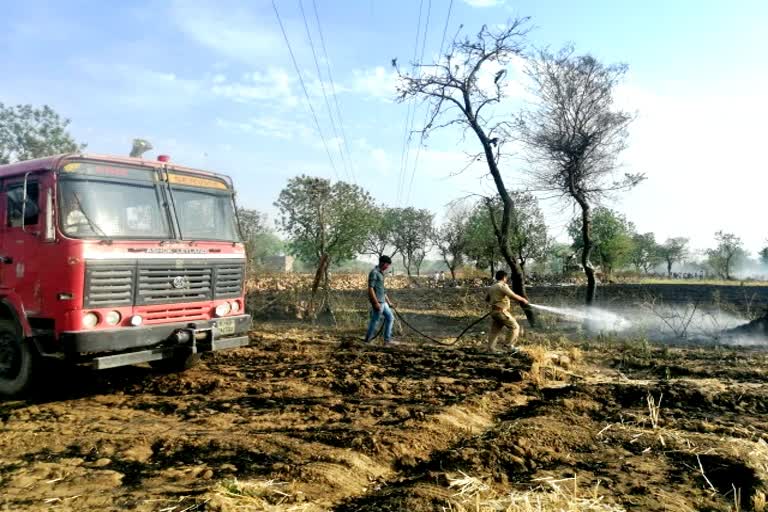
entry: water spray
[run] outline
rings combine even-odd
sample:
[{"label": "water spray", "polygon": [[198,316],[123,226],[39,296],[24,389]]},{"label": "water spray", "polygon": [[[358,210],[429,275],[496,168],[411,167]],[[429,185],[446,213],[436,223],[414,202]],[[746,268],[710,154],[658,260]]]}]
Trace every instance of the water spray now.
[{"label": "water spray", "polygon": [[559,308],[529,303],[530,307],[572,319],[586,321],[595,327],[607,330],[620,331],[628,329],[632,324],[630,321],[612,312],[597,308],[592,307],[579,309],[577,308]]}]

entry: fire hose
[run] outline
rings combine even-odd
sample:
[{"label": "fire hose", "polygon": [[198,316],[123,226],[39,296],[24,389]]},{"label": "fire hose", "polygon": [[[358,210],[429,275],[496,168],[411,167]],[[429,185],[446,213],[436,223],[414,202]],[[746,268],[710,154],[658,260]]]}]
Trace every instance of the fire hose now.
[{"label": "fire hose", "polygon": [[[420,336],[426,339],[441,345],[451,346],[456,344],[470,329],[485,319],[490,315],[490,312],[486,314],[474,321],[462,330],[460,334],[451,342],[440,340],[423,333],[408,322],[396,308],[392,307],[396,317],[404,324],[414,332]],[[377,338],[382,332],[385,326],[382,324],[375,336],[367,341],[371,342]]]}]

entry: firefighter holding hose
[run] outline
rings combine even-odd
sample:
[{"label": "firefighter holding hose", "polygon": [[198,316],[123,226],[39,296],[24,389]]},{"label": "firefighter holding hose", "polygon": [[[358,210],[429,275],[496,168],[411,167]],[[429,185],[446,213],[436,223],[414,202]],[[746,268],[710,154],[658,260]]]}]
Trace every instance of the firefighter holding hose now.
[{"label": "firefighter holding hose", "polygon": [[490,303],[491,309],[490,315],[492,322],[488,337],[487,349],[492,352],[497,352],[496,340],[502,329],[506,327],[508,331],[505,337],[505,343],[509,349],[513,349],[520,332],[520,328],[516,320],[512,315],[510,311],[511,307],[511,303],[510,299],[517,301],[522,307],[529,303],[527,299],[513,292],[507,284],[508,276],[507,272],[500,270],[495,273],[496,283],[489,287],[486,297],[486,302]]}]

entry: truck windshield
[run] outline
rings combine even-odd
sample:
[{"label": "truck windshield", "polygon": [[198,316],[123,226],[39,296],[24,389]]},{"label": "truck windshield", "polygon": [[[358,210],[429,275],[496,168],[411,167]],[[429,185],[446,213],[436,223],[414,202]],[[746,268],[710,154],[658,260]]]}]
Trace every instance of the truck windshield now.
[{"label": "truck windshield", "polygon": [[198,190],[173,188],[172,192],[181,238],[185,240],[205,240],[238,241],[232,197],[229,193],[221,193]]},{"label": "truck windshield", "polygon": [[166,239],[230,241],[239,241],[232,192],[225,182],[217,177],[172,171],[167,174],[167,181],[154,169],[108,163],[85,161],[76,161],[64,164],[59,182],[60,226],[65,235],[77,238]]},{"label": "truck windshield", "polygon": [[61,225],[64,234],[77,238],[118,238],[167,239],[171,237],[167,216],[163,210],[155,186],[151,184],[146,184],[74,179],[62,179],[60,183]]}]

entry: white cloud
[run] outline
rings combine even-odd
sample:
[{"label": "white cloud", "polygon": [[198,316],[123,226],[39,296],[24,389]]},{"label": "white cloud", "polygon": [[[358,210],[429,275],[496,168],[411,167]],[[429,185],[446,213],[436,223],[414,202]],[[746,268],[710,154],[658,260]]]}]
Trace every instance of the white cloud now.
[{"label": "white cloud", "polygon": [[270,117],[254,117],[243,121],[231,121],[220,118],[216,120],[217,126],[227,129],[248,133],[252,133],[273,138],[289,140],[305,140],[315,138],[315,132],[303,123],[282,118]]},{"label": "white cloud", "polygon": [[242,81],[238,82],[215,81],[210,91],[215,95],[242,102],[253,101],[279,101],[281,105],[291,107],[298,105],[298,97],[293,94],[293,80],[287,72],[280,68],[271,68],[265,71],[257,71],[245,73]]},{"label": "white cloud", "polygon": [[381,148],[375,148],[370,150],[371,163],[375,170],[385,175],[390,175],[390,164],[389,159],[385,150]]},{"label": "white cloud", "polygon": [[171,19],[182,32],[197,43],[230,58],[247,62],[261,62],[265,59],[274,59],[277,49],[285,46],[282,37],[274,28],[273,23],[266,23],[264,18],[254,16],[254,12],[268,13],[265,3],[263,9],[246,10],[245,5],[239,7],[229,4],[225,7],[217,3],[200,0],[175,0],[171,8]]},{"label": "white cloud", "polygon": [[387,71],[383,66],[379,66],[372,69],[364,70],[357,70],[353,71],[353,84],[351,90],[357,93],[369,96],[374,98],[391,101],[395,99],[397,92],[396,87],[398,79],[397,74],[393,71]]},{"label": "white cloud", "polygon": [[472,7],[479,8],[493,7],[504,4],[506,0],[462,0],[467,4]]},{"label": "white cloud", "polygon": [[180,77],[173,73],[161,72],[142,67],[123,64],[106,64],[84,59],[73,62],[77,69],[90,79],[90,84],[98,87],[93,91],[93,95],[104,95],[106,91],[110,91],[107,95],[108,101],[144,108],[154,108],[159,106],[164,108],[185,107],[200,101],[206,96],[204,83],[198,80]]}]

